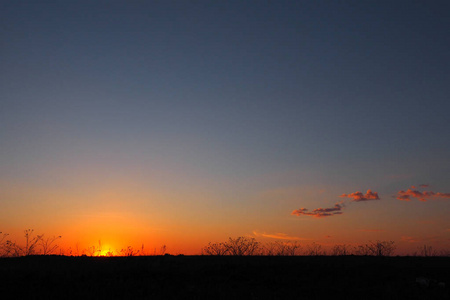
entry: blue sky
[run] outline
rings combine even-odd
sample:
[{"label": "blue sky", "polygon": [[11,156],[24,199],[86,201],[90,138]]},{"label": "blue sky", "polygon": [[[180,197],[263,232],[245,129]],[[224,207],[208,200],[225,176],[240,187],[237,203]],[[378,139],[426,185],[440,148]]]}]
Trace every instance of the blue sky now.
[{"label": "blue sky", "polygon": [[[140,193],[143,203],[152,202],[141,195],[161,191],[178,196],[161,196],[169,211],[181,205],[203,207],[191,216],[196,220],[204,213],[225,209],[231,224],[243,210],[250,220],[259,195],[274,190],[288,190],[286,208],[269,199],[269,209],[292,221],[291,211],[300,207],[332,206],[340,194],[373,189],[386,196],[381,200],[394,202],[393,193],[424,182],[439,192],[449,192],[450,104],[450,26],[449,5],[444,1],[119,1],[3,1],[0,5],[1,66],[0,79],[0,167],[1,201],[9,204],[7,214],[14,214],[19,204],[27,206],[28,195],[21,195],[14,186],[42,195],[42,199],[52,198],[51,191],[74,198],[60,207],[70,210],[72,203],[83,203],[91,191],[124,184],[125,194]],[[225,235],[246,234],[254,227],[264,227],[268,214],[241,230],[233,229]],[[278,231],[298,234],[295,225],[286,225]],[[448,209],[448,201],[441,203],[430,211]],[[55,214],[62,210],[49,206]]]}]

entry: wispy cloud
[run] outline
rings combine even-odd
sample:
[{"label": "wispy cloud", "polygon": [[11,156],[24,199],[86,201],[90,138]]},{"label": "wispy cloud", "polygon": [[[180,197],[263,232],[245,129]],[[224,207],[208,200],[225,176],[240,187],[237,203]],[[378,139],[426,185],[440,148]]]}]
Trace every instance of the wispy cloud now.
[{"label": "wispy cloud", "polygon": [[[409,201],[413,198],[415,198],[421,201],[426,202],[427,200],[439,198],[445,198],[443,199],[449,198],[450,200],[450,193],[444,193],[429,191],[420,191],[417,189],[415,189],[415,186],[411,186],[411,188],[405,191],[403,190],[397,192],[396,199],[404,201]],[[421,183],[420,187],[428,187],[428,185],[422,184]]]},{"label": "wispy cloud", "polygon": [[370,190],[367,190],[366,194],[362,194],[364,193],[358,191],[350,194],[343,194],[339,197],[345,198],[349,198],[353,199],[350,201],[355,202],[365,201],[376,200],[380,200],[380,199],[377,192],[373,192],[369,189]]},{"label": "wispy cloud", "polygon": [[408,236],[402,236],[400,240],[404,242],[412,243],[416,243],[421,241],[420,240],[416,238]]},{"label": "wispy cloud", "polygon": [[342,210],[344,206],[342,201],[335,204],[334,207],[328,208],[317,208],[310,211],[306,208],[302,208],[295,210],[290,214],[294,215],[298,215],[296,216],[305,215],[320,218],[332,216],[342,214]]},{"label": "wispy cloud", "polygon": [[263,237],[275,239],[288,240],[308,240],[300,237],[290,236],[284,233],[280,233],[270,234],[265,232],[261,233],[257,232],[258,231],[253,231],[253,234],[257,237]]},{"label": "wispy cloud", "polygon": [[403,242],[414,243],[434,242],[441,240],[441,237],[439,236],[434,236],[420,237],[402,236],[400,240]]}]

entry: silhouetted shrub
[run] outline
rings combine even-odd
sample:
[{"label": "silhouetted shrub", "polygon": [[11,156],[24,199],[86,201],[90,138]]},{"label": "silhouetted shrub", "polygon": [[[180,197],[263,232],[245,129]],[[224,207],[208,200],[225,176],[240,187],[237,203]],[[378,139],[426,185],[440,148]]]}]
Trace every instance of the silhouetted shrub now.
[{"label": "silhouetted shrub", "polygon": [[428,257],[429,256],[438,256],[438,251],[432,248],[434,247],[430,246],[424,245],[421,247],[419,247],[419,255],[422,256]]},{"label": "silhouetted shrub", "polygon": [[263,248],[262,253],[263,255],[272,256],[292,256],[299,255],[301,250],[301,245],[297,242],[291,242],[289,241],[285,242],[277,241],[275,242],[271,242],[267,243],[263,246],[261,247]]},{"label": "silhouetted shrub", "polygon": [[396,248],[394,241],[378,241],[374,242],[371,242],[365,246],[368,248],[369,255],[378,256],[389,256],[393,254]]},{"label": "silhouetted shrub", "polygon": [[306,255],[313,256],[317,256],[326,255],[326,251],[321,248],[323,247],[319,244],[316,244],[314,241],[313,243],[307,246],[306,251]]},{"label": "silhouetted shrub", "polygon": [[202,254],[209,255],[214,255],[218,256],[225,255],[228,253],[228,250],[224,243],[213,243],[209,242],[208,245],[203,248],[202,249]]},{"label": "silhouetted shrub", "polygon": [[231,255],[235,256],[254,255],[258,255],[260,250],[260,244],[253,238],[243,237],[239,237],[235,239],[233,239],[230,237],[228,241],[224,244],[228,254]]},{"label": "silhouetted shrub", "polygon": [[24,256],[39,254],[39,253],[36,249],[43,237],[43,235],[31,236],[34,230],[30,229],[24,230],[25,244],[26,245],[22,246],[18,245],[17,243],[10,240],[4,240],[8,234],[3,234],[0,240],[0,246],[1,256],[11,257]]},{"label": "silhouetted shrub", "polygon": [[139,255],[139,250],[137,250],[130,246],[126,247],[128,248],[121,249],[118,253],[119,253],[119,256],[135,256]]},{"label": "silhouetted shrub", "polygon": [[42,234],[39,244],[41,245],[42,249],[42,254],[45,255],[53,254],[59,247],[56,243],[55,245],[55,241],[61,238],[61,236],[55,236],[48,238],[44,239]]},{"label": "silhouetted shrub", "polygon": [[342,256],[349,255],[351,251],[349,246],[345,244],[336,244],[338,245],[334,245],[331,250],[331,255],[338,256]]}]

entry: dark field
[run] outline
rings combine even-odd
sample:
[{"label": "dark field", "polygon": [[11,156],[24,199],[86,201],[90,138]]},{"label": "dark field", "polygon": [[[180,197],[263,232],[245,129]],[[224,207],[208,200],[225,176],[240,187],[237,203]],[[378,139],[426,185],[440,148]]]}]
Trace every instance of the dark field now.
[{"label": "dark field", "polygon": [[[75,257],[53,256],[31,256],[14,258],[0,258],[0,299],[251,299],[403,299],[449,299],[450,269],[450,258],[444,257],[360,257],[356,256],[326,257],[248,257],[178,256],[126,257]],[[447,284],[444,288],[432,283],[429,288],[419,287],[416,283],[416,277],[423,276]]]}]

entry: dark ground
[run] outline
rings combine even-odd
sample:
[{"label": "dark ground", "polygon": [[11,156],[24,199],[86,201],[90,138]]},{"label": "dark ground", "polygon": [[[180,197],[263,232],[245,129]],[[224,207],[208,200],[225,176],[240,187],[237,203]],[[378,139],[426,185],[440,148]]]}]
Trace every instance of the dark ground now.
[{"label": "dark ground", "polygon": [[[450,283],[450,258],[442,257],[364,257],[352,256],[330,257],[236,257],[184,256],[124,257],[75,257],[53,256],[32,256],[15,258],[0,258],[0,299],[249,299],[375,299],[379,300],[396,299],[450,299],[449,287]],[[446,288],[435,286],[423,289],[416,284],[416,277],[422,276],[446,283]]]}]

